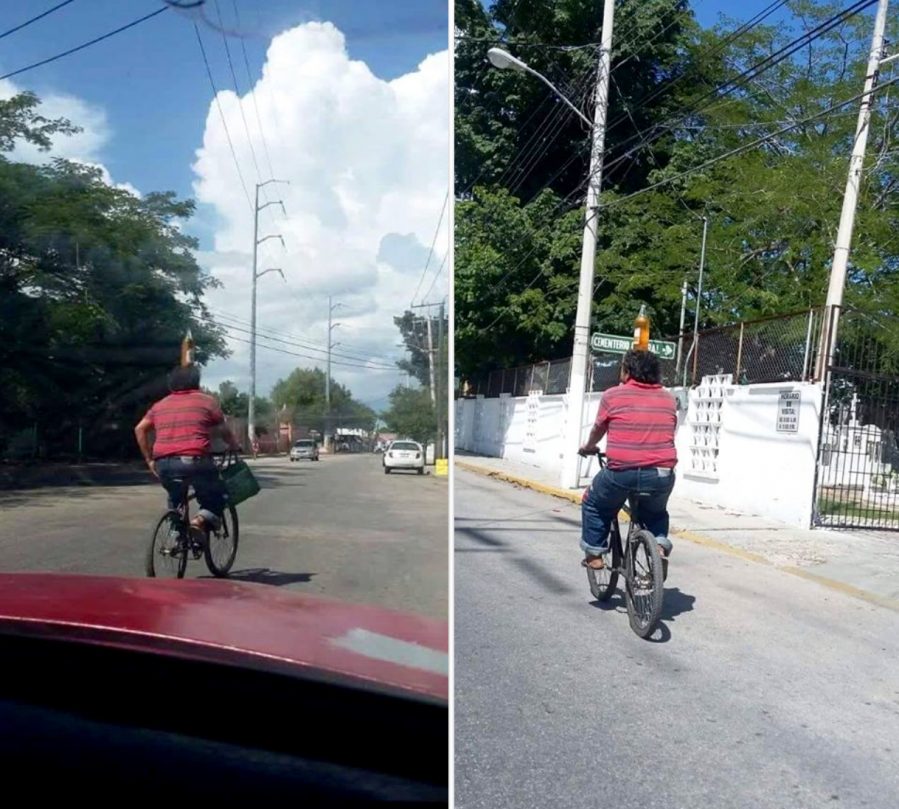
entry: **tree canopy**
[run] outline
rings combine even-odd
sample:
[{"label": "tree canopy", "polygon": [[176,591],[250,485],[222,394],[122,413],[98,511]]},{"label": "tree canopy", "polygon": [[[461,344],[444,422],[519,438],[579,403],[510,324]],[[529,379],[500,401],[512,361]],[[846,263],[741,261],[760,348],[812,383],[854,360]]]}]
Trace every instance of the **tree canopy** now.
[{"label": "tree canopy", "polygon": [[[213,322],[203,302],[204,293],[216,282],[199,267],[193,254],[197,241],[183,233],[182,224],[194,213],[194,202],[179,199],[171,192],[152,192],[140,197],[105,183],[99,169],[54,158],[42,165],[18,163],[0,154],[0,390],[0,451],[16,431],[37,425],[45,445],[75,450],[74,425],[86,430],[88,450],[98,450],[110,428],[118,431],[108,440],[122,453],[133,450],[129,427],[155,397],[166,394],[165,373],[178,362],[181,338],[188,329],[192,330],[201,364],[226,353],[222,330]],[[26,93],[0,103],[0,151],[9,152],[20,139],[48,149],[51,135],[72,133],[77,128],[66,120],[49,121],[37,113],[38,100]]]},{"label": "tree canopy", "polygon": [[[739,22],[724,19],[713,31],[699,28],[690,5],[622,0],[617,4],[592,325],[606,332],[628,334],[640,304],[647,304],[656,337],[677,334],[683,281],[689,284],[688,316],[693,320],[703,215],[709,218],[708,248],[700,312],[700,328],[817,306],[824,302],[871,35],[871,17],[859,14],[828,28],[840,4],[792,0],[792,25],[756,24],[734,37]],[[455,336],[457,370],[462,376],[571,355],[583,224],[588,135],[576,116],[557,107],[546,86],[527,74],[492,69],[485,58],[487,49],[498,42],[550,78],[577,103],[588,100],[576,92],[580,66],[595,64],[601,6],[600,0],[537,0],[523,5],[499,0],[487,9],[474,0],[457,0]],[[893,146],[899,115],[887,89],[876,95],[852,249],[845,303],[877,313],[895,312],[899,303],[895,231],[899,225],[899,151]],[[776,64],[762,62],[822,23],[825,32]],[[892,18],[888,38],[899,39],[899,20]]]}]

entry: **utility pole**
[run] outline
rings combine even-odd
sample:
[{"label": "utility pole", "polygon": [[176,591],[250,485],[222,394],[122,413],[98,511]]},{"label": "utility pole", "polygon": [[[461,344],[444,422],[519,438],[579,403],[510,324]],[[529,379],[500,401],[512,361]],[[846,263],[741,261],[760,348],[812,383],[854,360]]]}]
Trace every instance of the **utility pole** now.
[{"label": "utility pole", "polygon": [[609,88],[611,54],[615,0],[604,0],[600,55],[597,76],[591,156],[589,169],[583,243],[572,361],[568,389],[568,409],[561,478],[562,488],[575,488],[579,485],[580,469],[578,450],[581,444],[589,344],[599,205]]},{"label": "utility pole", "polygon": [[[436,425],[435,460],[440,451],[442,423],[439,396],[437,386],[437,374],[435,366],[435,351],[433,339],[432,323],[430,308],[436,304],[420,304],[410,307],[414,309],[425,308],[429,310],[426,318],[427,330],[427,350],[429,366],[430,398],[434,407]],[[443,306],[441,302],[441,318],[443,311]],[[440,331],[441,336],[443,331],[441,324]]]},{"label": "utility pole", "polygon": [[870,122],[873,94],[881,64],[889,60],[883,59],[885,29],[887,14],[888,0],[879,0],[867,69],[847,179],[829,283],[815,377],[824,380],[827,368],[831,365],[835,349],[840,308],[842,304],[850,249]]},{"label": "utility pole", "polygon": [[332,341],[332,335],[333,329],[341,325],[340,323],[334,323],[332,319],[334,310],[344,305],[340,303],[332,304],[332,296],[328,295],[328,308],[327,367],[325,385],[326,413],[325,436],[326,447],[330,437],[333,442],[331,435],[331,397],[330,393],[331,371],[331,361],[332,349],[339,344]]},{"label": "utility pole", "polygon": [[436,405],[435,374],[434,348],[432,330],[432,319],[429,312],[427,319],[427,329],[428,347],[429,367],[430,389],[432,404]]},{"label": "utility pole", "polygon": [[437,346],[438,368],[437,379],[438,383],[437,396],[437,411],[439,444],[437,458],[447,458],[448,418],[448,388],[449,384],[448,369],[444,363],[444,359],[447,355],[445,351],[445,304],[441,302],[438,323],[438,337]]},{"label": "utility pole", "polygon": [[685,278],[682,285],[682,296],[680,316],[679,334],[675,375],[675,379],[679,378],[681,364],[683,357],[684,331],[686,308],[686,301],[688,286],[687,279]]},{"label": "utility pole", "polygon": [[[427,353],[429,365],[429,373],[430,393],[432,402],[436,407],[435,375],[434,351],[430,310],[426,319],[427,333]],[[424,308],[429,309],[436,304],[420,304],[410,307],[414,309]]]},{"label": "utility pole", "polygon": [[259,212],[269,206],[275,204],[279,204],[286,215],[286,211],[281,200],[267,202],[263,206],[259,205],[259,189],[271,183],[278,183],[289,184],[289,181],[271,179],[262,183],[257,183],[255,187],[254,222],[251,305],[250,376],[250,390],[248,406],[248,435],[251,445],[255,440],[255,409],[256,387],[256,330],[257,308],[257,279],[268,272],[279,272],[284,280],[283,270],[276,268],[267,269],[257,273],[258,246],[269,239],[278,238],[285,247],[283,237],[279,234],[274,234],[258,239],[258,226]]},{"label": "utility pole", "polygon": [[[701,251],[694,317],[694,328],[693,339],[690,354],[695,357],[698,341],[698,330],[701,302],[707,239],[708,221],[708,216],[702,215],[703,227]],[[686,387],[686,380],[687,370],[685,361],[684,366],[683,386]]]}]

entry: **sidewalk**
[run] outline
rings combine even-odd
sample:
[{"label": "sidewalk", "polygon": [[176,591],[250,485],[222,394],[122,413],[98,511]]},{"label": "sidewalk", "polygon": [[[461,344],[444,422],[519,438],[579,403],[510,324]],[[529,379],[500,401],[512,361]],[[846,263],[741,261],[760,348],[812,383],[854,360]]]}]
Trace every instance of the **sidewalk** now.
[{"label": "sidewalk", "polygon": [[[899,534],[890,532],[845,531],[800,529],[750,514],[732,511],[677,497],[677,486],[669,502],[672,538],[684,540],[706,546],[751,561],[772,566],[791,574],[815,581],[833,590],[899,611]],[[564,490],[559,487],[557,478],[543,470],[520,462],[456,452],[455,466],[580,504],[582,490]]]}]

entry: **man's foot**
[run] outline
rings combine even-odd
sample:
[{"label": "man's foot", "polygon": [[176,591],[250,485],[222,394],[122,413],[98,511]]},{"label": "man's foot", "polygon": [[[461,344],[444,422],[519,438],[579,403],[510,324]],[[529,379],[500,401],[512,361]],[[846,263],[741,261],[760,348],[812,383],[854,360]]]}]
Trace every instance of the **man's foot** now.
[{"label": "man's foot", "polygon": [[601,570],[605,568],[605,563],[602,555],[598,555],[594,556],[594,555],[587,554],[580,564],[585,567],[595,570]]},{"label": "man's foot", "polygon": [[670,541],[668,541],[668,546],[659,543],[658,546],[662,564],[663,582],[667,580],[669,562],[668,558],[671,550],[670,545]]}]

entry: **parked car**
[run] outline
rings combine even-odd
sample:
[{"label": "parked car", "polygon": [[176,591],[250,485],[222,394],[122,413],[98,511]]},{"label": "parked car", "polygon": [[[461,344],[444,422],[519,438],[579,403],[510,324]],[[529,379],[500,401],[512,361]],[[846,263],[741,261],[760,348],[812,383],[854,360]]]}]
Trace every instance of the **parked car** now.
[{"label": "parked car", "polygon": [[425,458],[422,446],[416,442],[409,440],[397,440],[390,443],[383,457],[383,465],[385,474],[389,474],[393,469],[406,469],[417,470],[419,475],[424,474]]},{"label": "parked car", "polygon": [[289,454],[289,458],[291,462],[297,461],[305,459],[315,461],[319,461],[319,450],[316,442],[312,439],[300,439],[294,442]]},{"label": "parked car", "polygon": [[[120,797],[123,789],[138,786],[144,795],[200,794],[242,804],[300,794],[313,805],[365,805],[384,800],[448,805],[448,626],[422,617],[284,592],[282,588],[224,581],[142,579],[43,574],[0,574],[0,659],[4,660],[0,695],[0,752],[5,773],[37,773],[77,795]],[[296,733],[304,722],[355,729],[349,734]]]}]

